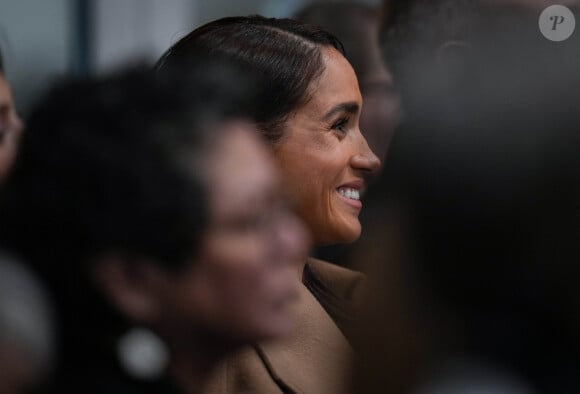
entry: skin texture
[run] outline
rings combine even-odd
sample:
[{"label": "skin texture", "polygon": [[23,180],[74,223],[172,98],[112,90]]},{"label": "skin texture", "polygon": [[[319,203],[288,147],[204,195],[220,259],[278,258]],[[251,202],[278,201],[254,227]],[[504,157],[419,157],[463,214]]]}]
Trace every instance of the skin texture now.
[{"label": "skin texture", "polygon": [[[286,122],[284,136],[275,149],[275,155],[281,169],[286,188],[295,201],[297,214],[306,222],[316,246],[352,242],[360,236],[361,228],[358,216],[362,205],[353,203],[338,193],[338,188],[346,184],[357,189],[364,190],[368,176],[377,171],[381,162],[369,147],[359,128],[359,121],[362,99],[355,73],[349,63],[339,52],[332,48],[322,48],[324,68],[322,75],[311,86],[312,97],[303,107],[298,109]],[[334,111],[341,104],[344,108]]]},{"label": "skin texture", "polygon": [[[201,251],[189,268],[177,275],[166,274],[158,292],[163,306],[156,323],[167,338],[178,338],[184,342],[175,344],[179,346],[192,338],[192,325],[202,343],[215,338],[218,345],[226,343],[233,346],[283,336],[292,329],[289,306],[293,303],[299,281],[294,267],[306,257],[308,247],[305,228],[285,202],[270,154],[258,139],[258,132],[243,124],[229,124],[230,130],[207,159],[207,184],[209,188],[210,214],[209,227],[202,242]],[[182,327],[166,325],[171,316],[186,323]]]},{"label": "skin texture", "polygon": [[14,160],[23,126],[21,121],[16,112],[10,87],[4,76],[0,72],[0,181],[4,179],[11,167]]}]

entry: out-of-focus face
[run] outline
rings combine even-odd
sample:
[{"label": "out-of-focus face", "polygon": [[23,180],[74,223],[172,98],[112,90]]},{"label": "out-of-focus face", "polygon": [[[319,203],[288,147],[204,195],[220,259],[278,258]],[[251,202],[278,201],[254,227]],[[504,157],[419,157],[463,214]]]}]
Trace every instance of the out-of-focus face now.
[{"label": "out-of-focus face", "polygon": [[393,79],[391,74],[382,61],[378,39],[378,23],[368,27],[368,41],[373,43],[368,60],[368,68],[365,74],[359,76],[360,87],[363,99],[363,107],[360,118],[360,128],[373,152],[378,155],[381,161],[385,161],[390,143],[395,130],[399,123],[401,117],[400,98],[394,87]]},{"label": "out-of-focus face", "polygon": [[22,123],[16,112],[10,87],[2,74],[0,72],[0,181],[4,179],[10,169],[16,154],[18,143],[22,129]]},{"label": "out-of-focus face", "polygon": [[229,129],[204,161],[207,166],[205,174],[209,200],[209,225],[202,242],[201,250],[187,270],[179,276],[174,283],[172,308],[179,308],[176,313],[193,321],[202,334],[214,336],[226,343],[238,344],[278,337],[287,334],[292,328],[290,307],[296,296],[299,283],[297,267],[305,258],[308,250],[306,229],[285,202],[275,164],[266,147],[262,146],[258,131],[242,123],[234,123],[226,125]]},{"label": "out-of-focus face", "polygon": [[286,121],[283,138],[275,148],[276,158],[281,168],[284,185],[295,200],[297,213],[306,223],[316,244],[320,245],[351,242],[357,239],[362,231],[358,217],[362,207],[360,197],[365,188],[367,176],[376,171],[380,165],[380,161],[370,149],[359,128],[359,118],[362,105],[362,99],[355,73],[349,63],[339,52],[332,48],[323,48],[324,73],[311,85],[312,98]]}]

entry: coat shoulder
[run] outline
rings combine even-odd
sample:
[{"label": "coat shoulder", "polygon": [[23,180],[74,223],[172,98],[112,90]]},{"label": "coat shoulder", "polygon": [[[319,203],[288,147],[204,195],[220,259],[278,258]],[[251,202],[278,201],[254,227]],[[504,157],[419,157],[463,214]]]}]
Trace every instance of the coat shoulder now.
[{"label": "coat shoulder", "polygon": [[314,258],[308,258],[307,264],[317,275],[327,288],[331,290],[336,296],[346,301],[354,302],[363,296],[366,279],[365,275],[360,272],[348,269],[325,261]]}]

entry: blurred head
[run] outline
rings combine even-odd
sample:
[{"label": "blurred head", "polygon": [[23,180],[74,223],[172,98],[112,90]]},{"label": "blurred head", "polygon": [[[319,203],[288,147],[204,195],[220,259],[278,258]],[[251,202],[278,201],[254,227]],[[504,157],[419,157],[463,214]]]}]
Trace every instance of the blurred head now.
[{"label": "blurred head", "polygon": [[[249,342],[283,335],[292,327],[288,308],[294,296],[296,277],[292,266],[306,255],[304,231],[294,215],[286,209],[277,176],[269,155],[246,120],[251,93],[244,78],[218,62],[200,62],[178,81],[139,70],[101,80],[73,81],[56,86],[33,112],[14,174],[5,190],[2,217],[11,230],[2,234],[4,243],[28,260],[47,278],[62,310],[64,348],[63,358],[71,363],[79,345],[88,364],[103,362],[111,357],[111,342],[130,324],[144,325],[155,330],[174,353],[191,354],[194,344],[228,349]],[[94,319],[110,324],[93,329]]]},{"label": "blurred head", "polygon": [[[576,0],[549,1],[541,0],[441,0],[437,1],[421,0],[385,0],[383,9],[384,15],[380,35],[381,45],[385,61],[393,72],[398,85],[404,84],[416,74],[418,70],[410,70],[422,62],[436,62],[453,65],[462,60],[472,50],[477,49],[481,42],[493,36],[500,41],[507,41],[517,47],[518,43],[523,41],[541,43],[546,41],[538,29],[538,19],[542,11],[550,5],[557,4],[567,6],[576,14],[579,9],[580,1]],[[573,49],[577,44],[577,35],[573,35],[567,40],[559,44]]]},{"label": "blurred head", "polygon": [[335,2],[320,2],[309,5],[296,14],[296,19],[311,24],[320,26],[333,34],[344,44],[346,57],[352,66],[358,78],[364,104],[360,115],[360,127],[372,150],[383,162],[387,154],[389,144],[400,117],[400,112],[398,96],[394,88],[392,76],[382,61],[379,44],[379,30],[381,19],[381,15],[378,8],[363,4]]},{"label": "blurred head", "polygon": [[248,124],[233,122],[221,126],[224,135],[202,163],[200,177],[207,191],[208,209],[208,221],[197,252],[193,257],[190,272],[172,276],[160,288],[162,296],[168,297],[162,314],[158,315],[158,323],[164,325],[173,314],[187,314],[190,318],[189,324],[182,327],[183,331],[172,334],[183,338],[192,335],[191,322],[203,336],[217,337],[218,341],[235,344],[244,344],[260,339],[276,338],[289,332],[292,327],[289,320],[288,307],[296,294],[296,266],[307,254],[305,230],[282,195],[280,181],[269,151],[263,145],[254,129]]},{"label": "blurred head", "polygon": [[11,89],[9,84],[5,76],[1,57],[0,53],[0,182],[4,179],[8,173],[11,167],[15,157],[22,128],[22,122],[17,113],[15,107]]},{"label": "blurred head", "polygon": [[362,101],[357,79],[352,68],[343,55],[342,44],[332,35],[315,27],[286,19],[271,19],[256,16],[220,19],[196,29],[170,48],[157,64],[160,71],[174,64],[186,65],[191,59],[201,55],[226,58],[258,77],[260,88],[256,120],[258,128],[272,147],[281,171],[284,186],[294,198],[297,213],[306,223],[316,244],[351,242],[360,236],[359,212],[361,208],[360,195],[365,186],[367,176],[378,170],[380,162],[370,149],[359,128],[359,120]]},{"label": "blurred head", "polygon": [[384,2],[383,19],[380,35],[381,46],[385,61],[394,74],[398,84],[406,82],[407,75],[411,76],[416,74],[415,70],[408,70],[408,67],[417,65],[421,59],[428,61],[440,58],[454,57],[458,53],[464,52],[471,38],[471,33],[481,21],[483,16],[480,4],[481,0],[442,0],[435,2],[424,0],[393,0]]},{"label": "blurred head", "polygon": [[[384,392],[384,384],[402,379],[413,385],[420,381],[416,372],[435,371],[448,359],[459,356],[482,361],[499,370],[521,377],[539,392],[578,392],[576,374],[580,344],[577,334],[579,321],[574,315],[580,304],[578,290],[578,247],[580,204],[579,120],[577,110],[580,82],[577,71],[580,61],[576,48],[549,43],[542,38],[530,41],[497,40],[498,31],[487,32],[478,38],[478,46],[453,67],[434,62],[415,64],[407,92],[406,123],[395,137],[381,184],[384,192],[376,197],[387,209],[384,215],[383,244],[387,254],[375,264],[384,275],[368,275],[381,287],[398,272],[397,285],[403,284],[407,299],[387,313],[385,307],[396,298],[384,296],[391,290],[381,290],[375,300],[383,319],[372,316],[374,338],[384,337],[387,329],[398,323],[400,328],[414,319],[415,327],[383,341],[382,356],[361,364],[361,375],[366,374],[364,368],[379,365],[372,376],[365,376],[360,382],[376,381],[377,392]],[[390,366],[407,364],[407,375],[387,376],[384,366],[388,358]],[[427,343],[421,360],[409,360],[410,348],[422,340]],[[369,341],[368,355],[382,348]],[[521,32],[518,25],[507,37],[518,37]]]}]

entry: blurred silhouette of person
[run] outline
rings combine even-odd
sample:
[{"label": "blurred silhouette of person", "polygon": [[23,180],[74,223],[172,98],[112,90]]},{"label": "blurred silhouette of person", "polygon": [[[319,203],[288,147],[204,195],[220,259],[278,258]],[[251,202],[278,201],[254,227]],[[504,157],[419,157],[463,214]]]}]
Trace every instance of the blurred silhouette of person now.
[{"label": "blurred silhouette of person", "polygon": [[23,127],[22,122],[16,111],[11,89],[6,77],[3,64],[2,54],[0,52],[0,182],[5,178],[11,167],[15,157],[21,132]]},{"label": "blurred silhouette of person", "polygon": [[[261,135],[271,149],[281,173],[283,183],[293,199],[294,210],[305,223],[316,246],[351,243],[361,235],[359,215],[363,206],[361,199],[371,177],[380,168],[380,161],[369,147],[359,128],[359,121],[362,99],[355,73],[345,56],[342,45],[336,37],[320,28],[293,20],[251,16],[219,19],[197,28],[168,49],[157,64],[160,72],[172,64],[187,64],[188,59],[206,55],[235,62],[249,74],[257,75],[259,87],[257,125]],[[300,328],[286,341],[260,344],[242,357],[233,357],[226,362],[220,375],[216,377],[215,392],[322,393],[337,393],[344,389],[344,380],[352,354],[349,338],[349,329],[364,282],[362,274],[313,258],[305,258],[296,268],[296,275],[304,284],[300,289],[300,302],[295,310],[295,322]]]},{"label": "blurred silhouette of person", "polygon": [[[416,75],[416,71],[412,69],[423,61],[452,63],[461,60],[462,55],[471,50],[476,49],[482,32],[486,30],[492,34],[502,31],[507,32],[497,39],[509,41],[509,45],[517,46],[518,41],[546,41],[538,29],[538,18],[542,10],[551,4],[562,4],[568,6],[576,15],[580,9],[579,0],[572,0],[564,2],[524,0],[442,0],[435,2],[427,0],[385,0],[383,4],[383,21],[379,35],[384,59],[389,68],[393,73],[397,85],[403,85],[409,79]],[[558,44],[571,50],[578,45],[578,35],[573,35],[568,39]],[[508,33],[517,30],[517,35]]]},{"label": "blurred silhouette of person", "polygon": [[401,58],[386,56],[404,67],[398,68],[404,77],[402,92],[406,122],[395,136],[376,195],[369,195],[369,212],[376,206],[383,223],[371,229],[379,240],[375,260],[368,269],[374,301],[369,305],[365,326],[361,328],[357,377],[353,392],[474,393],[567,393],[579,391],[580,349],[579,322],[576,316],[580,303],[577,282],[580,273],[577,265],[580,206],[580,163],[577,106],[580,101],[579,55],[571,43],[551,43],[526,24],[526,17],[508,16],[518,23],[486,25],[489,16],[482,13],[482,20],[471,25],[468,49],[449,59],[436,56],[439,40],[430,43],[420,40],[408,47],[392,41],[401,51]]},{"label": "blurred silhouette of person", "polygon": [[54,356],[53,320],[52,312],[47,295],[41,283],[30,270],[23,265],[5,256],[0,256],[0,371],[0,392],[7,394],[16,394],[36,392],[47,379],[51,369]]},{"label": "blurred silhouette of person", "polygon": [[135,70],[100,79],[66,81],[53,88],[31,115],[15,167],[4,191],[1,207],[2,243],[13,253],[30,262],[45,281],[58,309],[58,369],[50,392],[118,393],[156,393],[201,392],[214,366],[229,353],[260,340],[269,340],[287,336],[293,329],[291,310],[299,284],[293,268],[307,253],[306,232],[302,224],[288,208],[269,151],[264,148],[250,122],[252,89],[248,80],[222,62],[200,60],[181,78],[162,77],[150,71]]}]

